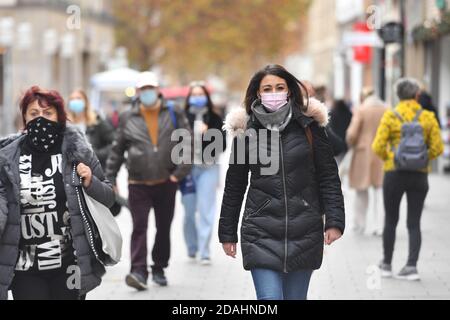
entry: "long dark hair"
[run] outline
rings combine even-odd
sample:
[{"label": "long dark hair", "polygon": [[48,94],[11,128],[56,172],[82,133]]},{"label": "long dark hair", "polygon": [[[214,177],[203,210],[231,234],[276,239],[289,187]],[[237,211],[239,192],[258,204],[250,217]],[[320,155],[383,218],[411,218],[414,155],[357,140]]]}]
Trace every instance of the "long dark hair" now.
[{"label": "long dark hair", "polygon": [[286,70],[283,66],[275,64],[271,64],[256,72],[250,81],[249,85],[246,92],[246,96],[244,102],[247,113],[251,115],[251,107],[255,100],[259,99],[258,94],[261,82],[265,76],[269,75],[273,75],[281,78],[285,80],[287,84],[290,94],[290,100],[294,106],[299,107],[302,111],[306,111],[308,106],[304,102],[304,93],[309,100],[309,97],[308,91],[305,85],[293,75]]},{"label": "long dark hair", "polygon": [[185,110],[188,111],[190,107],[189,100],[192,94],[193,89],[197,87],[201,88],[207,98],[207,107],[209,112],[213,112],[213,103],[211,99],[210,94],[205,84],[201,83],[192,83],[189,88],[189,90],[188,94],[186,98],[185,105]]}]

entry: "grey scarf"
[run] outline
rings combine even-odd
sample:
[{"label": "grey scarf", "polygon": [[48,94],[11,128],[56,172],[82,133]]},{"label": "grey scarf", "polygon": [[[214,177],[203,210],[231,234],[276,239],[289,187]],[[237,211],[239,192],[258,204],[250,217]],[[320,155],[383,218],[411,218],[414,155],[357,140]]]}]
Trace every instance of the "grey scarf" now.
[{"label": "grey scarf", "polygon": [[260,100],[256,100],[252,105],[251,109],[255,116],[264,127],[270,130],[282,132],[286,128],[290,121],[292,117],[292,106],[290,102],[285,105],[276,111],[274,112],[268,112],[261,103]]}]

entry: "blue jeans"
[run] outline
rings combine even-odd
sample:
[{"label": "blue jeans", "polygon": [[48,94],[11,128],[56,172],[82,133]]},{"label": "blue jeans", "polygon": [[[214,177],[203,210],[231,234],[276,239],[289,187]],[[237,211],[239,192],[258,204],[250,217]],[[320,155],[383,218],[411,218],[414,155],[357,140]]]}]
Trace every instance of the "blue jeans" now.
[{"label": "blue jeans", "polygon": [[[184,234],[189,256],[193,257],[199,252],[201,259],[210,259],[210,254],[209,245],[214,224],[216,212],[216,191],[219,181],[219,165],[215,165],[205,168],[194,166],[191,173],[195,184],[196,192],[182,196],[182,202],[185,210],[184,229]],[[200,219],[196,220],[196,213],[198,209]]]},{"label": "blue jeans", "polygon": [[266,269],[252,269],[251,271],[258,301],[259,300],[306,300],[310,281],[313,270],[304,270],[288,273],[284,273]]}]

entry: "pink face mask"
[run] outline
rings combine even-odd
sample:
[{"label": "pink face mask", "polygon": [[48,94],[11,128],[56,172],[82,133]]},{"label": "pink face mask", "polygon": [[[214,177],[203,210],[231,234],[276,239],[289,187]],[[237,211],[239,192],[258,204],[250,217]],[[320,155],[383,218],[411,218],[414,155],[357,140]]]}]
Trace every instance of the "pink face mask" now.
[{"label": "pink face mask", "polygon": [[288,100],[288,93],[286,92],[279,92],[277,93],[262,93],[261,96],[261,101],[262,103],[269,111],[274,112],[281,108],[282,107],[287,104]]}]

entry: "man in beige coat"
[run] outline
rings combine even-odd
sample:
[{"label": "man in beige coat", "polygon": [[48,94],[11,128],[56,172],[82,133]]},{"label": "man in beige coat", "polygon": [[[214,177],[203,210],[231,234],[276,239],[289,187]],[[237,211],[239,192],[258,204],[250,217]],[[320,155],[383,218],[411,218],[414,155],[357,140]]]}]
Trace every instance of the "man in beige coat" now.
[{"label": "man in beige coat", "polygon": [[[373,90],[367,89],[362,94],[362,105],[355,110],[349,127],[346,136],[347,143],[353,150],[352,160],[350,165],[349,178],[350,188],[357,190],[354,208],[355,212],[354,227],[355,231],[362,233],[367,233],[375,235],[381,235],[383,226],[383,210],[380,201],[383,178],[383,163],[375,154],[372,150],[371,146],[375,137],[379,124],[384,113],[387,109],[386,104],[373,94]],[[369,204],[369,190],[373,188],[372,209],[371,216],[367,219]],[[366,220],[368,220],[368,224],[366,227]]]}]

